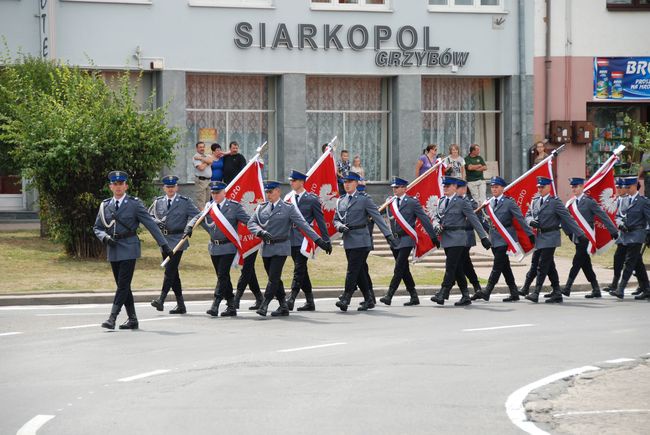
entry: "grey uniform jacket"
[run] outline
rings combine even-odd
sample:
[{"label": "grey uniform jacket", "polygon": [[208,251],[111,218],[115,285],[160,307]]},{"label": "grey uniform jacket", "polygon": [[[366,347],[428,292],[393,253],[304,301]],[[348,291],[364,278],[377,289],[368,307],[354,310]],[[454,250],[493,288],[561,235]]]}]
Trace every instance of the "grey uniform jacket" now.
[{"label": "grey uniform jacket", "polygon": [[[515,241],[517,240],[517,236],[516,231],[513,225],[513,220],[516,220],[528,236],[533,235],[533,231],[526,222],[520,208],[519,208],[514,200],[510,197],[503,195],[502,196],[497,203],[495,207],[493,204],[493,211],[496,217],[502,224]],[[490,231],[490,239],[493,247],[507,246],[507,242],[499,233],[494,226],[491,226]]]},{"label": "grey uniform jacket", "polygon": [[344,249],[350,249],[365,248],[370,250],[372,245],[372,238],[367,227],[368,221],[368,217],[371,217],[382,233],[386,237],[392,234],[389,227],[381,216],[376,205],[369,196],[357,193],[351,196],[347,194],[337,201],[336,212],[334,216],[334,224],[337,230],[342,226],[356,228],[342,234]]},{"label": "grey uniform jacket", "polygon": [[[304,192],[301,196],[298,205],[299,210],[303,217],[310,226],[314,220],[315,220],[321,233],[322,240],[329,241],[329,236],[325,220],[321,206],[321,202],[317,196],[308,192]],[[303,241],[304,237],[294,224],[291,229],[291,246],[301,246]]]},{"label": "grey uniform jacket", "polygon": [[447,206],[443,206],[446,198],[444,195],[439,201],[437,211],[438,222],[442,228],[441,247],[445,248],[463,246],[467,246],[467,232],[466,228],[467,224],[471,225],[478,234],[480,239],[488,237],[483,227],[469,202],[458,195],[454,195],[448,202]]},{"label": "grey uniform jacket", "polygon": [[284,201],[280,200],[271,212],[272,205],[269,201],[259,204],[248,223],[248,228],[253,234],[257,235],[263,230],[271,234],[273,240],[280,240],[276,243],[263,243],[261,248],[263,257],[280,256],[289,256],[291,253],[291,234],[292,224],[303,231],[311,240],[316,240],[320,238],[293,205]]},{"label": "grey uniform jacket", "polygon": [[[616,219],[615,217],[617,227],[623,224],[623,217],[622,212],[623,214],[624,209],[627,205],[627,201],[628,197],[626,196],[618,196],[616,199],[617,208],[616,215]],[[623,243],[623,238],[619,236],[614,243],[618,245]]]},{"label": "grey uniform jacket", "polygon": [[141,201],[137,197],[125,196],[122,200],[117,212],[111,198],[104,200],[100,207],[93,229],[96,236],[103,241],[106,236],[110,236],[116,239],[116,246],[107,246],[107,261],[113,262],[139,258],[141,254],[140,240],[135,234],[124,238],[120,236],[136,231],[140,224],[144,225],[160,246],[167,245],[167,241]]},{"label": "grey uniform jacket", "polygon": [[[207,231],[210,236],[210,241],[208,244],[208,251],[211,256],[216,256],[234,254],[238,251],[236,247],[233,243],[220,243],[229,239],[227,237],[213,221],[209,213],[200,225]],[[245,211],[240,203],[232,200],[225,199],[221,207],[221,212],[233,228],[237,230],[239,221],[246,226],[250,217]],[[188,226],[193,226],[200,216],[198,213],[188,224]]]},{"label": "grey uniform jacket", "polygon": [[[404,197],[400,202],[398,209],[400,213],[410,226],[415,229],[416,227],[416,219],[418,219],[431,239],[436,237],[433,226],[429,217],[424,210],[418,200],[414,197],[405,194]],[[386,210],[392,232],[398,241],[397,249],[407,248],[415,246],[415,242],[401,227],[392,214],[391,208],[387,206]],[[393,201],[397,201],[396,197]]]},{"label": "grey uniform jacket", "polygon": [[[577,205],[579,211],[589,225],[594,229],[595,221],[595,217],[598,217],[610,233],[610,234],[617,233],[618,230],[609,217],[599,205],[596,200],[585,194],[584,193]],[[574,244],[578,240],[574,237],[573,237]]]},{"label": "grey uniform jacket", "polygon": [[542,205],[540,205],[542,198],[538,196],[534,198],[526,214],[525,220],[529,225],[533,220],[537,220],[540,228],[537,231],[535,247],[537,249],[552,248],[561,246],[560,223],[566,234],[583,235],[583,233],[563,203],[556,197],[549,195]]},{"label": "grey uniform jacket", "polygon": [[[196,216],[200,212],[192,200],[184,196],[176,195],[169,210],[167,209],[168,199],[166,195],[156,198],[149,209],[149,213],[161,230],[170,247],[173,248],[182,240],[184,230],[189,220]],[[189,240],[182,245],[182,250],[189,248]]]},{"label": "grey uniform jacket", "polygon": [[[467,235],[467,241],[466,246],[469,247],[476,246],[476,240],[475,233],[471,224],[466,221],[466,227],[465,227]],[[461,197],[469,203],[473,210],[475,210],[478,208],[478,204],[474,199],[467,195]],[[481,217],[477,216],[481,223]]]},{"label": "grey uniform jacket", "polygon": [[626,204],[623,208],[622,217],[624,224],[627,228],[627,231],[621,231],[620,236],[623,245],[644,243],[646,236],[647,227],[650,222],[650,201],[644,196],[637,193],[634,197],[628,197]]}]

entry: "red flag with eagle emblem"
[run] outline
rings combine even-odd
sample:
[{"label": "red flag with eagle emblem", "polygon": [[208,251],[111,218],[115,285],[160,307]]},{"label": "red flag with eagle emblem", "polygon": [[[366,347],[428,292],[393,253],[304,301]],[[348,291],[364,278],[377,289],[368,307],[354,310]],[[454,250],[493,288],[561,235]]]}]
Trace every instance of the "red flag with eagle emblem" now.
[{"label": "red flag with eagle emblem", "polygon": [[[614,171],[613,167],[619,159],[617,155],[613,154],[609,158],[585,183],[584,190],[587,194],[597,201],[599,205],[606,213],[615,225],[616,204],[615,189]],[[590,254],[603,252],[610,247],[613,241],[609,232],[597,216],[594,223],[595,237],[595,245],[591,247]]]}]

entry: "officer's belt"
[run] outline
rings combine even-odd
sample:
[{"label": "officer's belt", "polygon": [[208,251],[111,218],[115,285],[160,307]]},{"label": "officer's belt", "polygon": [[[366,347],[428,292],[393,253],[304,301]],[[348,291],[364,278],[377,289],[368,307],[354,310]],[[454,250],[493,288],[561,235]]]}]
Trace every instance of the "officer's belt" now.
[{"label": "officer's belt", "polygon": [[268,244],[268,245],[280,243],[284,242],[288,240],[289,239],[285,237],[285,238],[274,239],[266,241],[264,241],[264,244]]},{"label": "officer's belt", "polygon": [[469,226],[465,226],[465,229],[466,231],[473,230],[473,228],[470,224]]},{"label": "officer's belt", "polygon": [[443,230],[447,231],[464,230],[462,231],[466,230],[466,227],[464,226],[443,226]]},{"label": "officer's belt", "polygon": [[541,227],[538,229],[540,233],[545,233],[550,232],[557,231],[561,228],[558,226],[554,226],[552,227]]},{"label": "officer's belt", "polygon": [[115,235],[111,237],[116,240],[129,238],[137,235],[136,231],[127,231],[127,232],[119,234],[115,234]]},{"label": "officer's belt", "polygon": [[348,226],[349,230],[354,230],[363,228],[367,227],[367,222],[366,224],[354,225]]},{"label": "officer's belt", "polygon": [[212,243],[216,245],[222,245],[227,244],[232,242],[228,239],[224,239],[222,240],[211,240],[211,244]]},{"label": "officer's belt", "polygon": [[163,234],[164,235],[168,235],[183,234],[184,232],[184,230],[183,229],[179,230],[169,230],[165,228],[161,230]]}]

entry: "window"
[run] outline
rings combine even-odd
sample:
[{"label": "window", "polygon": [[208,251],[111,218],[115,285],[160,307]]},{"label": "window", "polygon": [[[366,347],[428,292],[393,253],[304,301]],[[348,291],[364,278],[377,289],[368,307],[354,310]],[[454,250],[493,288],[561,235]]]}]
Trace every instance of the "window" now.
[{"label": "window", "polygon": [[339,142],[337,157],[341,149],[347,149],[350,153],[350,161],[356,155],[360,156],[367,180],[386,180],[388,176],[388,149],[387,132],[388,120],[387,81],[379,78],[341,77],[308,77],[306,83],[307,129],[306,164],[308,168],[321,154],[321,145],[328,142],[336,135]]},{"label": "window", "polygon": [[[262,76],[237,76],[210,74],[192,74],[188,73],[186,77],[186,112],[187,142],[193,144],[200,140],[205,141],[207,146],[214,142],[220,143],[223,149],[227,149],[230,141],[237,141],[240,146],[240,152],[248,158],[253,156],[257,147],[266,141],[272,142],[275,123],[275,104],[273,79]],[[188,168],[191,174],[192,168]]]},{"label": "window", "polygon": [[637,10],[650,10],[650,0],[607,0],[607,9],[616,11]]},{"label": "window", "polygon": [[311,0],[311,9],[316,10],[329,10],[352,11],[390,11],[389,6],[390,0]]},{"label": "window", "polygon": [[504,0],[429,0],[429,11],[438,12],[481,12],[488,13],[503,12],[504,10],[503,6]]},{"label": "window", "polygon": [[224,7],[247,8],[273,8],[273,0],[188,0],[188,4],[191,6],[212,7]]},{"label": "window", "polygon": [[440,78],[425,77],[422,79],[423,145],[432,143],[438,145],[439,153],[447,155],[450,144],[459,144],[462,156],[468,155],[470,144],[478,144],[481,148],[481,154],[486,161],[499,160],[498,139],[500,110],[498,110],[497,86],[495,80],[482,78]]}]

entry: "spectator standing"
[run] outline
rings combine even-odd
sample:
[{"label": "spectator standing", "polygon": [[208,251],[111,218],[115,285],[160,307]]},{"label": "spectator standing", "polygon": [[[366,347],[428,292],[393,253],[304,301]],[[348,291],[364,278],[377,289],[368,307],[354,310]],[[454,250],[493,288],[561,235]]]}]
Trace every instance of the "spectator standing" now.
[{"label": "spectator standing", "polygon": [[[340,155],[341,159],[337,163],[337,173],[339,180],[341,180],[348,175],[349,175],[351,167],[349,160],[349,154],[348,150],[342,149]],[[344,192],[344,189],[342,181],[339,184],[339,193]]]},{"label": "spectator standing", "polygon": [[223,183],[229,184],[246,165],[246,159],[243,155],[239,153],[239,146],[236,141],[232,141],[229,145],[229,153],[223,156]]},{"label": "spectator standing", "polygon": [[198,207],[201,208],[210,200],[210,189],[209,184],[211,179],[212,173],[211,165],[213,160],[212,156],[205,154],[205,142],[197,142],[195,146],[196,152],[193,157],[193,165],[195,169],[194,173],[195,177],[194,196],[195,202]]},{"label": "spectator standing", "polygon": [[452,144],[449,148],[449,155],[443,159],[443,164],[445,168],[445,175],[452,177],[458,178],[465,179],[465,160],[460,155],[460,147],[456,144]]},{"label": "spectator standing", "polygon": [[361,164],[361,162],[360,155],[355,155],[355,157],[354,157],[350,168],[350,172],[354,172],[358,174],[363,179],[358,183],[361,185],[365,185],[365,171]]},{"label": "spectator standing", "polygon": [[539,163],[547,157],[548,157],[548,155],[545,151],[545,147],[544,142],[540,141],[535,144],[534,153],[533,166]]},{"label": "spectator standing", "polygon": [[219,143],[213,143],[211,146],[213,161],[211,165],[211,169],[212,173],[211,177],[211,181],[223,181],[223,175],[224,159],[223,161],[224,154]]},{"label": "spectator standing", "polygon": [[480,205],[484,203],[486,199],[486,187],[483,175],[483,172],[487,170],[487,166],[484,160],[480,155],[480,147],[476,144],[472,144],[469,149],[469,154],[465,159],[465,167],[467,178],[467,184],[472,198]]},{"label": "spectator standing", "polygon": [[425,149],[422,156],[420,156],[416,163],[415,172],[416,178],[423,174],[434,165],[437,158],[438,148],[436,144],[429,144]]}]

